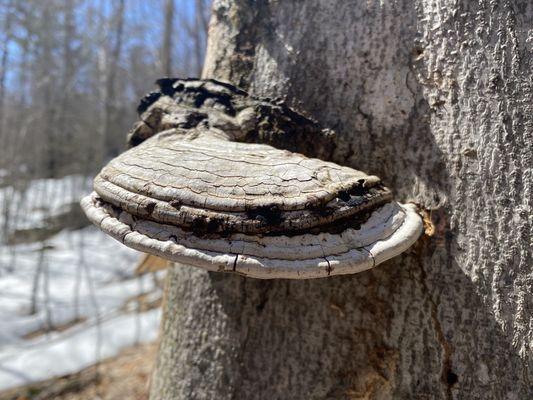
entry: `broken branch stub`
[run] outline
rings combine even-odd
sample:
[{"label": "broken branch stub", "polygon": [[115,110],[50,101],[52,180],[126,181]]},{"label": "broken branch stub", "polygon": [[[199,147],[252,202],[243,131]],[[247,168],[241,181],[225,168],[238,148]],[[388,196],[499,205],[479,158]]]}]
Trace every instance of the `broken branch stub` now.
[{"label": "broken branch stub", "polygon": [[257,278],[284,278],[301,279],[359,272],[370,268],[404,251],[416,241],[422,230],[422,222],[413,206],[394,203],[390,192],[377,177],[313,157],[328,158],[334,148],[333,133],[278,102],[254,98],[231,85],[211,80],[193,80],[166,79],[158,81],[161,89],[146,96],[139,107],[141,118],[129,135],[130,149],[110,162],[94,180],[94,193],[82,200],[82,205],[90,220],[107,233],[130,247],[177,262],[216,271],[230,271]]}]

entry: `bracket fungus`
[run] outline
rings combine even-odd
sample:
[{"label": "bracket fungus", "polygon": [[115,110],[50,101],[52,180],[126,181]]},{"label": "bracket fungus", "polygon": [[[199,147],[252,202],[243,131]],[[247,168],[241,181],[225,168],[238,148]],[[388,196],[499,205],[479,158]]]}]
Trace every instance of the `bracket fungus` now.
[{"label": "bracket fungus", "polygon": [[164,79],[157,81],[160,89],[145,96],[139,107],[140,120],[129,134],[130,149],[109,162],[95,178],[93,193],[82,200],[82,206],[90,220],[111,236],[128,246],[172,261],[213,271],[229,271],[256,278],[278,278],[301,279],[356,273],[370,268],[404,251],[414,243],[422,232],[422,222],[413,205],[398,204],[378,177],[322,160],[330,156],[334,148],[334,133],[290,109],[281,101],[255,98],[228,84],[211,80],[179,79]]}]

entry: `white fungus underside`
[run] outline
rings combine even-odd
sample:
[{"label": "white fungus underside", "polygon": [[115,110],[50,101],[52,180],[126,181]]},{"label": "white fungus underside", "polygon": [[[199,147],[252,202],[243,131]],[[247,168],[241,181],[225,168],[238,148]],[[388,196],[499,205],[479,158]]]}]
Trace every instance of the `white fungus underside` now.
[{"label": "white fungus underside", "polygon": [[316,278],[334,275],[357,273],[371,268],[403,252],[417,240],[422,231],[422,222],[413,205],[403,205],[393,202],[387,204],[373,212],[370,218],[357,230],[350,228],[339,234],[321,233],[317,235],[309,234],[290,236],[268,236],[235,234],[225,238],[207,237],[198,237],[177,227],[131,217],[131,215],[123,211],[115,216],[110,207],[102,206],[96,200],[98,196],[94,193],[82,200],[81,204],[89,219],[109,235],[131,248],[156,255],[171,261],[194,266],[212,271],[228,271],[255,278],[269,279],[276,278],[299,279]]}]

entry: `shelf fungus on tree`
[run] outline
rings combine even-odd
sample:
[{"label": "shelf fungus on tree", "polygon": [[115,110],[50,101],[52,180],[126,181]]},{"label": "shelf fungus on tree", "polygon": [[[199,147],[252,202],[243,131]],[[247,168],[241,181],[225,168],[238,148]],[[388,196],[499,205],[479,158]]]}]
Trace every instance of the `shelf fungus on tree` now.
[{"label": "shelf fungus on tree", "polygon": [[334,133],[290,109],[280,101],[255,98],[230,85],[212,80],[163,79],[158,82],[160,90],[147,95],[139,105],[140,120],[130,132],[129,142],[132,147],[105,166],[94,181],[94,192],[82,200],[82,205],[90,220],[111,236],[128,246],[173,261],[214,271],[229,271],[252,277],[301,279],[356,273],[370,268],[404,251],[414,243],[422,232],[422,222],[413,205],[399,205],[378,177],[322,160],[329,158],[334,148]]}]

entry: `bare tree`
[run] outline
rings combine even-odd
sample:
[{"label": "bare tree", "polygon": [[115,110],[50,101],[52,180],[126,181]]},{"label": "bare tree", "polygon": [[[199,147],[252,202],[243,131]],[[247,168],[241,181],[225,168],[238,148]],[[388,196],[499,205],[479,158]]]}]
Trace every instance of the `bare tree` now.
[{"label": "bare tree", "polygon": [[71,123],[69,102],[73,101],[72,96],[73,91],[72,87],[75,83],[75,66],[76,53],[73,47],[77,35],[76,28],[74,10],[75,12],[75,0],[64,0],[63,9],[63,61],[61,77],[61,96],[59,113],[56,125],[58,131],[61,138],[60,143],[58,143],[58,157],[63,160],[63,164],[69,164],[73,162],[71,155],[71,150],[74,146],[74,127]]},{"label": "bare tree", "polygon": [[175,38],[173,33],[174,19],[174,0],[165,0],[164,15],[165,22],[164,23],[163,43],[162,50],[162,60],[163,74],[168,77],[172,76],[172,58],[173,38]]},{"label": "bare tree", "polygon": [[194,72],[197,77],[201,75],[205,53],[205,46],[207,38],[208,24],[209,9],[204,0],[195,0],[194,5],[194,17],[192,20],[187,18],[186,14],[180,15],[180,24],[184,29],[184,33],[188,40],[186,41],[188,44],[187,51],[188,53],[187,58],[190,64],[188,66],[190,70]]},{"label": "bare tree", "polygon": [[295,108],[336,129],[338,136],[333,161],[380,175],[402,200],[415,202],[428,212],[433,226],[413,251],[367,273],[308,281],[263,281],[175,266],[169,274],[158,364],[151,390],[151,399],[357,399],[458,398],[524,399],[533,397],[532,241],[531,225],[533,116],[531,83],[533,10],[531,1],[473,2],[396,1],[388,2],[307,0],[279,2],[215,1],[204,76],[232,82],[257,95],[284,98]]},{"label": "bare tree", "polygon": [[3,30],[4,36],[2,48],[1,52],[0,65],[0,132],[5,132],[4,123],[4,112],[5,90],[6,74],[9,56],[9,45],[11,41],[12,10],[12,1],[8,1],[4,6],[3,25]]},{"label": "bare tree", "polygon": [[[7,170],[10,180],[30,179],[47,176],[57,177],[72,173],[93,173],[102,160],[123,149],[123,133],[129,128],[139,96],[151,89],[153,83],[162,73],[194,75],[201,64],[205,46],[205,17],[208,12],[205,0],[196,5],[203,18],[198,19],[195,9],[176,8],[176,1],[162,1],[159,24],[167,31],[157,39],[153,34],[154,22],[145,18],[146,12],[155,6],[137,0],[109,2],[93,2],[85,0],[50,0],[45,2],[34,0],[22,2],[3,0],[0,4],[0,29],[4,40],[0,46],[0,97],[5,99],[0,108],[1,133],[3,146],[0,150],[0,168]],[[197,24],[202,31],[197,36],[195,29]],[[78,24],[79,19],[85,21],[83,26]],[[179,17],[180,24],[172,24]]]},{"label": "bare tree", "polygon": [[[12,6],[12,1],[9,1],[4,4],[3,27],[4,40],[3,41],[2,50],[0,61],[0,140],[7,144],[8,140],[8,137],[5,133],[5,123],[4,119],[5,111],[5,105],[6,79],[9,54],[9,45],[11,41],[11,36]],[[2,221],[0,234],[0,238],[5,238],[7,234],[7,230],[10,222],[10,203],[11,197],[7,194],[2,197],[2,208],[1,213]],[[6,171],[9,165],[9,161],[6,156],[0,163],[0,169]],[[3,180],[6,178],[2,176]],[[8,182],[4,182],[6,185]]]},{"label": "bare tree", "polygon": [[106,54],[105,78],[103,118],[103,149],[103,153],[108,157],[118,154],[119,150],[117,143],[117,135],[113,133],[111,129],[113,120],[115,116],[116,100],[116,79],[122,48],[124,24],[125,0],[119,0],[116,4],[113,20],[114,24],[113,37],[114,41],[111,45],[111,50],[109,54]]},{"label": "bare tree", "polygon": [[195,59],[195,68],[198,76],[200,76],[202,70],[204,55],[205,44],[204,43],[206,39],[208,26],[207,25],[207,21],[205,17],[205,9],[204,0],[195,0],[195,16],[193,28],[190,30],[192,39],[193,39]]}]

